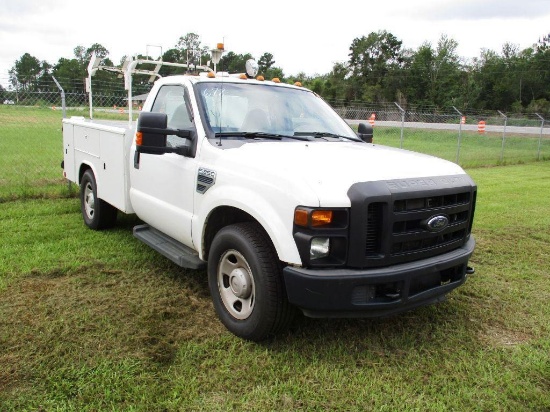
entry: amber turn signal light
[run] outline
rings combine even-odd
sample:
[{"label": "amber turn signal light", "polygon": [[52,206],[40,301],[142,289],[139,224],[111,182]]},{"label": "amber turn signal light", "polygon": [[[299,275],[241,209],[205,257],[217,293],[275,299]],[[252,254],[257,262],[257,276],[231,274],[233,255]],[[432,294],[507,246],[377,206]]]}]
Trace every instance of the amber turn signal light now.
[{"label": "amber turn signal light", "polygon": [[321,210],[301,209],[299,208],[295,210],[294,217],[294,223],[299,226],[308,227],[308,226],[315,227],[330,225],[333,221],[333,210]]},{"label": "amber turn signal light", "polygon": [[308,211],[306,210],[301,209],[297,209],[295,210],[294,219],[294,223],[299,226],[302,226],[307,227],[308,223]]},{"label": "amber turn signal light", "polygon": [[332,223],[333,213],[331,210],[316,210],[312,212],[311,217],[311,225],[315,227],[316,226],[320,226],[327,225],[331,223]]}]

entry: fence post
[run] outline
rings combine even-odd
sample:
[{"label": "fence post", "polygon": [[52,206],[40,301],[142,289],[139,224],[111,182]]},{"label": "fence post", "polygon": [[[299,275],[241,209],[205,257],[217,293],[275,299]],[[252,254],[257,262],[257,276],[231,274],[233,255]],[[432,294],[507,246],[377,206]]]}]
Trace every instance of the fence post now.
[{"label": "fence post", "polygon": [[507,121],[507,116],[502,113],[502,112],[497,110],[497,111],[504,119],[504,124],[502,140],[502,144],[500,160],[502,163],[503,159],[504,149],[505,144],[505,140]]},{"label": "fence post", "polygon": [[[65,94],[64,90],[55,77],[52,74],[52,78],[60,91],[62,104],[62,117],[66,119],[66,105]],[[72,190],[72,183],[69,179],[68,182],[68,189],[70,193]]]},{"label": "fence post", "polygon": [[545,119],[537,113],[534,114],[541,120],[541,127],[538,145],[537,158],[537,160],[540,160],[541,144],[543,132],[544,127]]},{"label": "fence post", "polygon": [[459,162],[459,158],[461,143],[461,136],[462,120],[463,114],[454,106],[452,106],[454,110],[458,113],[459,117],[459,130],[457,147],[456,160],[457,165]]},{"label": "fence post", "polygon": [[52,76],[52,77],[55,83],[60,91],[62,104],[62,117],[65,118],[66,118],[66,108],[65,93],[63,89],[59,83],[53,75]]},{"label": "fence post", "polygon": [[394,102],[394,103],[400,111],[401,113],[401,126],[400,143],[400,147],[402,150],[403,146],[403,134],[404,128],[405,114],[405,110],[401,108],[397,102]]}]

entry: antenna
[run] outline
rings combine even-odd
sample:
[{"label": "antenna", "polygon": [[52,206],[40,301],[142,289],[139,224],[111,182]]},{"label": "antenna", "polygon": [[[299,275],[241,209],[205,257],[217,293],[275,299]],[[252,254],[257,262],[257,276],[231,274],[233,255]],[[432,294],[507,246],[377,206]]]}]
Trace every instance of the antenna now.
[{"label": "antenna", "polygon": [[221,136],[222,124],[221,124],[223,116],[223,91],[224,81],[223,77],[221,83],[220,102],[220,112],[219,131],[219,137],[218,146],[222,146],[222,138]]},{"label": "antenna", "polygon": [[[221,80],[221,84],[220,103],[220,116],[223,116],[223,95],[224,79],[222,76]],[[224,47],[225,37],[222,37],[222,43],[218,43],[217,45],[217,49],[221,51],[220,55],[220,59],[221,59],[221,55],[224,51]],[[219,124],[220,132],[219,141],[218,145],[222,147],[221,128],[222,130],[221,121],[220,119],[220,126]],[[215,67],[214,72],[216,72],[216,64],[215,62]],[[214,58],[214,55],[211,57]]]}]

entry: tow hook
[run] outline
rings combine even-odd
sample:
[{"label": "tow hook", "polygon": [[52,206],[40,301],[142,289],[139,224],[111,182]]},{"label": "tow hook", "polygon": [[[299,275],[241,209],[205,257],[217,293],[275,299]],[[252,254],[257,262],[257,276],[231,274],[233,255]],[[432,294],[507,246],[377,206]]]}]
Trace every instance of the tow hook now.
[{"label": "tow hook", "polygon": [[466,273],[466,274],[470,275],[475,273],[475,269],[473,267],[469,266],[467,266]]}]

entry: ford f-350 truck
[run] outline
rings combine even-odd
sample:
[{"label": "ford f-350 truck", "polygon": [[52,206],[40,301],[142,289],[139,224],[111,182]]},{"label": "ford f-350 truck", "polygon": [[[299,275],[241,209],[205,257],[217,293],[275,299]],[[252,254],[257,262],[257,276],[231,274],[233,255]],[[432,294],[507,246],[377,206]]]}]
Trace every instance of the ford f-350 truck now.
[{"label": "ford f-350 truck", "polygon": [[[132,121],[132,105],[128,125],[120,126],[75,117],[63,120],[64,176],[79,185],[83,222],[92,229],[108,229],[116,223],[117,212],[136,214],[143,223],[134,228],[134,236],[184,268],[206,269],[214,308],[222,323],[235,335],[256,342],[285,330],[297,310],[310,317],[382,317],[441,301],[448,293],[465,282],[475,242],[471,234],[477,187],[464,170],[454,163],[426,155],[370,143],[368,125],[361,124],[357,133],[318,95],[303,87],[255,77],[254,64],[249,64],[250,74],[236,76],[207,69],[197,75],[177,75],[157,79],[146,100],[136,123]],[[131,77],[140,61],[133,61],[124,73],[131,103]],[[98,68],[90,64],[90,75]]]}]

